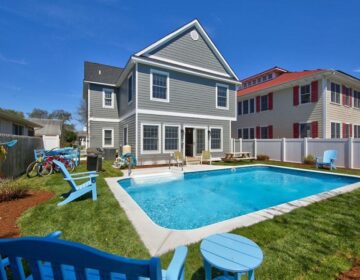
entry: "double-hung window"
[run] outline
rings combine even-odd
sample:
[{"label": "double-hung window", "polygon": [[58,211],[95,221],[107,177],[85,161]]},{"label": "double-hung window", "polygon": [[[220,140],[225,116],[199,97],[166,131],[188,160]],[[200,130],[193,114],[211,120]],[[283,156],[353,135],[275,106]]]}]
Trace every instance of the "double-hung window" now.
[{"label": "double-hung window", "polygon": [[301,123],[300,126],[300,137],[303,138],[311,137],[311,123]]},{"label": "double-hung window", "polygon": [[360,91],[358,91],[354,90],[354,107],[360,109]]},{"label": "double-hung window", "polygon": [[248,114],[249,112],[249,100],[244,100],[243,103],[243,114]]},{"label": "double-hung window", "polygon": [[261,135],[261,139],[267,139],[269,138],[268,131],[268,127],[261,127],[260,131]]},{"label": "double-hung window", "polygon": [[340,123],[332,122],[331,123],[331,138],[340,138]]},{"label": "double-hung window", "polygon": [[114,137],[114,130],[109,128],[110,129],[105,128],[104,130],[103,128],[103,147],[113,147],[114,145],[113,139]]},{"label": "double-hung window", "polygon": [[310,103],[311,101],[310,85],[304,85],[300,87],[300,100],[301,104]]},{"label": "double-hung window", "polygon": [[351,137],[351,124],[343,124],[344,128],[343,126],[343,134],[342,138],[347,138]]},{"label": "double-hung window", "polygon": [[347,106],[351,106],[351,88],[349,87],[344,87],[345,93],[344,91],[345,97],[345,104],[343,105]]},{"label": "double-hung window", "polygon": [[151,153],[156,152],[157,154],[160,150],[160,142],[159,144],[160,139],[159,134],[160,136],[160,125],[149,125],[145,124],[143,125],[142,126],[142,151],[146,153]]},{"label": "double-hung window", "polygon": [[151,82],[151,94],[150,99],[158,101],[169,102],[169,73],[156,70],[152,69],[151,72],[150,78]]},{"label": "double-hung window", "polygon": [[20,125],[16,124],[13,124],[13,135],[24,135],[24,127]]},{"label": "double-hung window", "polygon": [[249,113],[254,113],[255,111],[255,99],[253,98],[249,100]]},{"label": "double-hung window", "polygon": [[332,82],[331,85],[331,102],[335,103],[340,104],[340,85]]},{"label": "double-hung window", "polygon": [[268,110],[268,95],[265,95],[261,96],[261,111],[265,111]]},{"label": "double-hung window", "polygon": [[241,128],[237,130],[238,132],[238,138],[242,138],[242,129]]},{"label": "double-hung window", "polygon": [[104,87],[103,92],[103,107],[106,108],[114,108],[113,94],[113,90],[111,89],[105,89]]},{"label": "double-hung window", "polygon": [[238,101],[237,105],[238,115],[242,115],[242,102],[240,101]]},{"label": "double-hung window", "polygon": [[249,129],[248,128],[244,128],[243,131],[243,139],[249,139]]},{"label": "double-hung window", "polygon": [[124,126],[123,131],[123,145],[128,145],[128,126]]},{"label": "double-hung window", "polygon": [[133,76],[131,73],[128,78],[128,103],[131,103],[133,99]]},{"label": "double-hung window", "polygon": [[356,138],[360,138],[360,125],[354,125],[354,137]]},{"label": "double-hung window", "polygon": [[180,128],[179,126],[169,125],[165,125],[164,128],[164,151],[174,151],[179,150],[179,142],[180,138],[179,133]]},{"label": "double-hung window", "polygon": [[211,150],[216,151],[222,151],[222,129],[220,128],[211,128]]},{"label": "double-hung window", "polygon": [[221,109],[228,109],[229,106],[228,101],[229,103],[228,96],[228,86],[219,84],[217,84],[216,87],[216,108]]}]

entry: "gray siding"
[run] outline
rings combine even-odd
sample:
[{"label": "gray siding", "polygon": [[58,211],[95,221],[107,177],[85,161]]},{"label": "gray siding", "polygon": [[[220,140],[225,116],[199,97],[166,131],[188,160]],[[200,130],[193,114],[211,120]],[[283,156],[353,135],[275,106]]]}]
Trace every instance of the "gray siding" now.
[{"label": "gray siding", "polygon": [[[159,110],[171,112],[175,112],[207,115],[227,117],[235,117],[235,85],[228,84],[229,88],[229,110],[217,109],[216,106],[216,81],[196,76],[173,71],[165,71],[162,69],[139,64],[138,67],[138,108],[140,109]],[[150,100],[150,69],[154,69],[170,73],[169,74],[170,94],[170,99],[169,103]]]},{"label": "gray siding", "polygon": [[136,136],[135,130],[136,126],[135,124],[136,118],[135,114],[120,122],[120,130],[119,132],[120,146],[122,146],[124,145],[123,140],[123,130],[125,126],[128,126],[128,143],[131,147],[132,148],[132,152],[135,153],[135,134]]},{"label": "gray siding", "polygon": [[12,122],[2,119],[0,119],[0,133],[8,134],[12,134]]},{"label": "gray siding", "polygon": [[184,32],[157,49],[156,49],[149,54],[154,55],[167,59],[169,59],[188,64],[231,75],[231,74],[226,71],[222,64],[217,58],[206,42],[199,33],[199,39],[195,41],[190,37],[190,32],[196,28],[193,28]]},{"label": "gray siding", "polygon": [[[112,87],[92,84],[90,84],[90,117],[103,118],[118,118],[119,116],[118,105],[118,89]],[[114,90],[115,97],[114,98],[114,108],[103,108],[103,88],[109,88]]]},{"label": "gray siding", "polygon": [[131,72],[132,73],[133,79],[133,99],[131,103],[128,102],[128,78],[130,74],[128,76],[123,82],[120,87],[119,92],[118,99],[120,111],[119,109],[119,115],[120,117],[135,109],[135,105],[136,101],[135,102],[136,97],[135,86],[135,72],[133,68]]},{"label": "gray siding", "polygon": [[104,128],[114,129],[114,148],[118,148],[120,144],[119,123],[117,122],[108,122],[90,121],[90,147],[93,148],[102,147],[103,136],[102,132]]},{"label": "gray siding", "polygon": [[[160,163],[165,161],[169,159],[169,153],[163,153],[163,132],[162,134],[163,125],[166,124],[181,125],[181,129],[185,126],[198,126],[205,127],[209,130],[209,127],[222,127],[223,131],[223,152],[212,152],[212,157],[222,157],[226,152],[230,152],[231,148],[230,129],[230,121],[212,120],[189,118],[166,116],[162,116],[143,114],[139,114],[137,128],[138,126],[138,160],[140,165],[145,164]],[[161,129],[160,134],[160,144],[161,152],[157,154],[141,154],[141,123],[147,123],[160,124]]]}]

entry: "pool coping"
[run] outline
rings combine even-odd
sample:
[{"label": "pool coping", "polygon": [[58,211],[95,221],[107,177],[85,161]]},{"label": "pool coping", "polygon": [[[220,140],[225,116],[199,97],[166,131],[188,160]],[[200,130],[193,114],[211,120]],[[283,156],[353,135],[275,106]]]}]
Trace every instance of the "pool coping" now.
[{"label": "pool coping", "polygon": [[[205,226],[196,229],[182,230],[169,229],[158,225],[154,222],[123,188],[118,185],[119,180],[138,176],[126,176],[121,177],[104,178],[105,180],[120,205],[133,225],[151,256],[158,256],[176,248],[177,246],[186,245],[197,242],[212,234],[228,232],[241,227],[246,227],[290,212],[298,208],[302,207],[355,190],[360,188],[360,182],[351,184],[331,190],[323,192],[257,211]],[[251,167],[254,166],[265,166],[303,171],[309,172],[348,177],[360,178],[360,176],[335,173],[331,173],[323,171],[311,170],[301,168],[287,167],[268,164],[251,164],[242,166],[222,166],[213,170]],[[211,171],[208,168],[203,170],[194,170],[184,171],[185,173]],[[183,172],[178,170],[169,172]],[[138,175],[142,177],[147,175]]]}]

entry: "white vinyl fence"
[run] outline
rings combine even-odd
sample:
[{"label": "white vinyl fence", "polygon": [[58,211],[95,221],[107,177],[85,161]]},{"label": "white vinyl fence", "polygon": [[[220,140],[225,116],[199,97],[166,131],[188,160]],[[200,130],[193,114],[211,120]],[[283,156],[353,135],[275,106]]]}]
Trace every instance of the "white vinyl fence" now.
[{"label": "white vinyl fence", "polygon": [[308,155],[312,155],[315,157],[322,157],[325,150],[333,149],[337,151],[337,158],[336,162],[337,166],[349,168],[360,169],[360,139],[355,139],[351,138],[347,139],[320,139],[322,138],[312,139],[307,138],[301,139],[295,139],[284,138],[280,139],[254,139],[250,140],[236,139],[232,139],[232,152],[251,152],[254,157],[261,154],[269,156],[271,160],[289,162],[303,163],[304,158]]}]

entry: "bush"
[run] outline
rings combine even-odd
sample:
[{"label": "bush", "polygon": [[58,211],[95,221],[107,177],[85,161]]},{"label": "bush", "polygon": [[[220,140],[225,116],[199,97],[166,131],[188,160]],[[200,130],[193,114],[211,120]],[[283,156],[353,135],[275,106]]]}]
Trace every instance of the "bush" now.
[{"label": "bush", "polygon": [[25,185],[21,182],[17,180],[1,180],[0,178],[0,203],[2,202],[14,200],[25,197],[27,195],[28,191],[28,190]]},{"label": "bush", "polygon": [[315,162],[316,158],[312,155],[311,154],[307,155],[304,159],[304,164],[308,164],[311,165],[315,164]]},{"label": "bush", "polygon": [[260,154],[258,155],[257,156],[257,160],[262,161],[268,161],[270,159],[268,155]]}]

